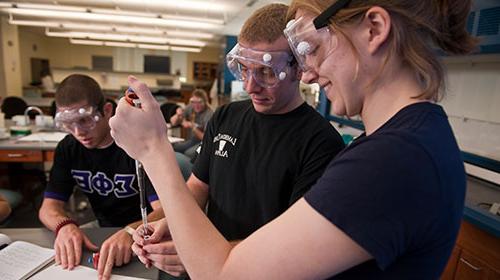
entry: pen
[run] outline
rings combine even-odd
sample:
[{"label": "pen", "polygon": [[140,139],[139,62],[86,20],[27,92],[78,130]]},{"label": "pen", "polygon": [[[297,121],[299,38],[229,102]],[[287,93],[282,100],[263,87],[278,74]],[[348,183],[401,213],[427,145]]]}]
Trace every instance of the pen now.
[{"label": "pen", "polygon": [[87,263],[92,264],[95,269],[97,269],[99,258],[99,253],[93,253],[91,257],[90,255],[87,260]]}]

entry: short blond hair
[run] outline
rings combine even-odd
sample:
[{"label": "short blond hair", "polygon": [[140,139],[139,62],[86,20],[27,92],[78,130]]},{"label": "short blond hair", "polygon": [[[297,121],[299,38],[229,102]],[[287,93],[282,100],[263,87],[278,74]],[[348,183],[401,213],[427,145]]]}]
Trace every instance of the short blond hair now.
[{"label": "short blond hair", "polygon": [[250,44],[262,42],[269,43],[275,42],[280,36],[284,36],[283,33],[287,23],[286,18],[288,7],[287,5],[278,3],[273,3],[258,9],[246,20],[239,34],[238,41],[242,41]]}]

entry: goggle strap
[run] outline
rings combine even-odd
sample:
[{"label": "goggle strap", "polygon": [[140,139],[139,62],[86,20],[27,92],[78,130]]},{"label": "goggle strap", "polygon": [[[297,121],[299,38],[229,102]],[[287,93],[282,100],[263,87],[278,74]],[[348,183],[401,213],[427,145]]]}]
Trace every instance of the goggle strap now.
[{"label": "goggle strap", "polygon": [[335,15],[338,11],[348,5],[351,0],[338,0],[332,5],[324,11],[313,20],[313,23],[317,31],[318,30],[327,26],[330,18]]}]

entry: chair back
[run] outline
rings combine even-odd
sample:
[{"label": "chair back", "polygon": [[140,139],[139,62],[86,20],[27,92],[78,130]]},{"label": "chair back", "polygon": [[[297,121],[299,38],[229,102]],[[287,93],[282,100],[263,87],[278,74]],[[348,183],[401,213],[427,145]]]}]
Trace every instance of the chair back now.
[{"label": "chair back", "polygon": [[167,103],[169,102],[162,104],[160,107],[160,109],[167,123],[170,123],[170,119],[176,112],[177,108],[181,107],[180,106],[174,103]]},{"label": "chair back", "polygon": [[5,118],[10,119],[15,115],[23,115],[25,110],[28,106],[27,104],[22,98],[13,96],[10,96],[5,98],[2,104],[1,109],[3,113],[4,111],[5,117]]}]

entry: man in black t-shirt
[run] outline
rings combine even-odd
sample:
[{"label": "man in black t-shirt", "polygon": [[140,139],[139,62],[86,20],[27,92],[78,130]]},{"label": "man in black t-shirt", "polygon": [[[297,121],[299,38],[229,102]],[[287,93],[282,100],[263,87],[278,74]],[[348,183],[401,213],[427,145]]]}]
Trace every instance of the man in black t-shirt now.
[{"label": "man in black t-shirt", "polygon": [[[120,266],[129,262],[132,255],[131,249],[132,239],[130,235],[141,222],[139,195],[134,160],[115,144],[110,134],[109,119],[113,114],[112,103],[106,102],[99,86],[92,78],[82,75],[71,75],[62,81],[56,92],[57,115],[55,119],[58,126],[70,133],[57,146],[48,184],[39,214],[40,219],[48,229],[54,231],[56,235],[54,246],[56,253],[56,262],[64,268],[71,269],[81,263],[82,244],[91,250],[99,250],[100,256],[97,266],[99,275],[110,277],[112,266]],[[65,213],[64,206],[72,194],[75,184],[88,198],[100,227],[124,227],[104,241],[100,249],[90,241],[74,221]],[[163,217],[161,205],[151,184],[146,182],[146,191],[149,201],[149,219],[154,220]]]},{"label": "man in black t-shirt", "polygon": [[[206,209],[208,217],[226,239],[236,242],[246,237],[281,214],[296,201],[303,196],[322,174],[327,165],[344,146],[342,138],[326,120],[303,100],[299,92],[299,84],[301,73],[287,43],[282,31],[285,27],[287,6],[282,4],[271,4],[255,12],[246,22],[241,31],[238,43],[227,55],[227,66],[237,78],[244,81],[244,87],[252,100],[231,103],[217,110],[208,124],[202,143],[201,150],[187,184],[201,208]],[[164,252],[174,247],[171,242],[148,245],[151,249],[150,256],[156,260],[162,256],[156,253],[162,248]],[[157,267],[178,276],[180,272],[165,266]],[[172,255],[168,255],[169,266],[173,267]]]}]

